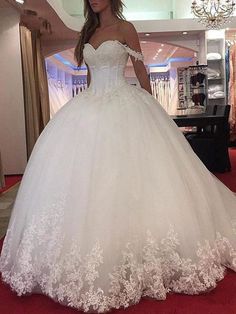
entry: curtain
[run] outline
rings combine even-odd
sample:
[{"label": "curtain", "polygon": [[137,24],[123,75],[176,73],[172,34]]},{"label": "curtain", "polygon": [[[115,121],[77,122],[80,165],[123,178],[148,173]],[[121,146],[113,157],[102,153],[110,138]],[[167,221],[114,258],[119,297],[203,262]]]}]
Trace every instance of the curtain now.
[{"label": "curtain", "polygon": [[0,189],[5,187],[5,180],[4,176],[2,163],[1,156],[1,151],[0,153]]},{"label": "curtain", "polygon": [[231,141],[235,141],[236,139],[236,45],[233,45],[230,50],[230,72],[229,91],[229,103],[231,106],[229,122],[230,122],[230,139]]},{"label": "curtain", "polygon": [[22,58],[23,77],[24,95],[25,113],[26,133],[27,153],[27,157],[29,158],[35,143],[40,134],[50,119],[49,98],[48,91],[47,78],[43,54],[42,53],[41,48],[40,31],[31,31],[23,25],[20,25],[21,48]]},{"label": "curtain", "polygon": [[45,59],[42,53],[41,44],[41,36],[39,31],[34,31],[32,34],[33,41],[33,45],[35,52],[36,59],[36,63],[35,70],[37,71],[37,75],[36,76],[38,80],[37,86],[38,86],[40,102],[40,106],[39,106],[41,114],[41,121],[42,125],[41,130],[46,126],[50,119],[49,95],[47,76],[46,70]]}]

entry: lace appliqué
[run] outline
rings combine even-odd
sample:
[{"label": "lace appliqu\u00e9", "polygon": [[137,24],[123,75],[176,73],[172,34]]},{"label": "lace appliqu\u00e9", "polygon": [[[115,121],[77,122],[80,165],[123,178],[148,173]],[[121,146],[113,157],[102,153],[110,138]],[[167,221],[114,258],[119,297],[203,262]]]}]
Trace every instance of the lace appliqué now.
[{"label": "lace appliqu\u00e9", "polygon": [[142,53],[140,52],[135,51],[128,46],[127,45],[123,45],[126,50],[130,56],[134,57],[136,62],[138,60],[143,62],[144,61],[144,57]]},{"label": "lace appliqu\u00e9", "polygon": [[[103,252],[102,244],[97,240],[92,248],[88,249],[88,252],[82,252],[77,237],[67,239],[63,233],[64,209],[64,200],[42,211],[41,216],[33,217],[24,231],[15,257],[11,256],[11,241],[15,238],[9,228],[4,244],[0,261],[0,269],[2,273],[2,278],[19,295],[35,292],[36,288],[56,301],[79,310],[102,313],[114,308],[126,307],[138,303],[141,297],[150,297],[160,300],[165,299],[168,292],[172,291],[177,293],[198,294],[216,286],[216,282],[224,278],[226,266],[236,270],[236,252],[227,239],[217,233],[215,242],[211,245],[208,240],[198,245],[195,260],[180,256],[179,251],[180,243],[172,225],[167,236],[160,241],[154,238],[151,232],[147,231],[146,239],[140,252],[136,250],[133,242],[129,241],[120,253],[120,259],[110,273],[101,272],[101,268],[104,263],[104,256],[109,256]],[[101,287],[102,283],[106,286],[106,290]]]},{"label": "lace appliqu\u00e9", "polygon": [[233,230],[236,235],[236,220],[233,220],[232,223]]}]

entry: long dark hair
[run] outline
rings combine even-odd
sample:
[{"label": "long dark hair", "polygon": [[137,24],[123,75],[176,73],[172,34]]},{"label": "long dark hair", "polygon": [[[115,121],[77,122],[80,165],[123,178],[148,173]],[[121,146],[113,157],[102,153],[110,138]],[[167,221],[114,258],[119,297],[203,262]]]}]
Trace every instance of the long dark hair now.
[{"label": "long dark hair", "polygon": [[[95,31],[98,26],[100,25],[99,16],[97,13],[93,12],[88,0],[84,0],[84,12],[85,22],[80,33],[80,36],[78,42],[76,46],[74,55],[78,65],[80,67],[83,61],[83,52],[84,44],[87,43]],[[118,18],[124,20],[125,18],[123,15],[123,8],[124,4],[123,4],[122,0],[109,0],[111,1],[111,5],[112,13]]]}]

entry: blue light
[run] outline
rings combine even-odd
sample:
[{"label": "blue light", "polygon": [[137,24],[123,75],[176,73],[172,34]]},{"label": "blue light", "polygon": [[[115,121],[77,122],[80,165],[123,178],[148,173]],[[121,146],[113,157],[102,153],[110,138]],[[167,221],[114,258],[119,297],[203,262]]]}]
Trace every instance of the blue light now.
[{"label": "blue light", "polygon": [[[165,63],[153,64],[149,64],[148,67],[166,67],[172,62],[189,62],[193,60],[193,58],[191,57],[177,57],[175,58],[171,58],[167,59]],[[87,68],[86,66],[78,67],[74,65],[63,57],[58,53],[54,55],[55,58],[61,62],[66,66],[67,66],[73,70],[77,71],[82,70],[87,70]]]},{"label": "blue light", "polygon": [[168,63],[173,62],[189,62],[193,60],[193,58],[191,57],[177,57],[175,58],[170,58],[168,61]]},{"label": "blue light", "polygon": [[164,67],[168,66],[168,63],[163,64],[159,63],[160,64],[149,64],[148,67]]},{"label": "blue light", "polygon": [[77,71],[81,70],[85,70],[88,68],[84,66],[82,67],[78,67],[74,65],[59,54],[57,53],[58,54],[54,54],[54,56],[55,58],[66,66],[67,66],[73,70]]},{"label": "blue light", "polygon": [[177,57],[175,58],[170,58],[166,60],[166,63],[160,64],[162,63],[156,64],[150,64],[147,66],[152,67],[165,67],[169,65],[169,63],[174,62],[190,62],[194,59],[191,57]]}]

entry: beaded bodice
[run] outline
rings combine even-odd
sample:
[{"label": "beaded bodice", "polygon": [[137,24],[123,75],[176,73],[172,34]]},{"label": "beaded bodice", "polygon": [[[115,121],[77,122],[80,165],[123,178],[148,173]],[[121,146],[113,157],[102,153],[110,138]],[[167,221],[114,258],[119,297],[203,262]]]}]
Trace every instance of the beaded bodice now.
[{"label": "beaded bodice", "polygon": [[91,76],[91,80],[89,88],[97,94],[102,94],[107,92],[121,85],[126,83],[124,75],[125,68],[129,55],[133,56],[137,60],[143,60],[143,55],[139,52],[137,52],[131,49],[117,40],[108,40],[104,42],[96,49],[89,43],[86,43],[84,49],[84,59],[89,68]]}]

